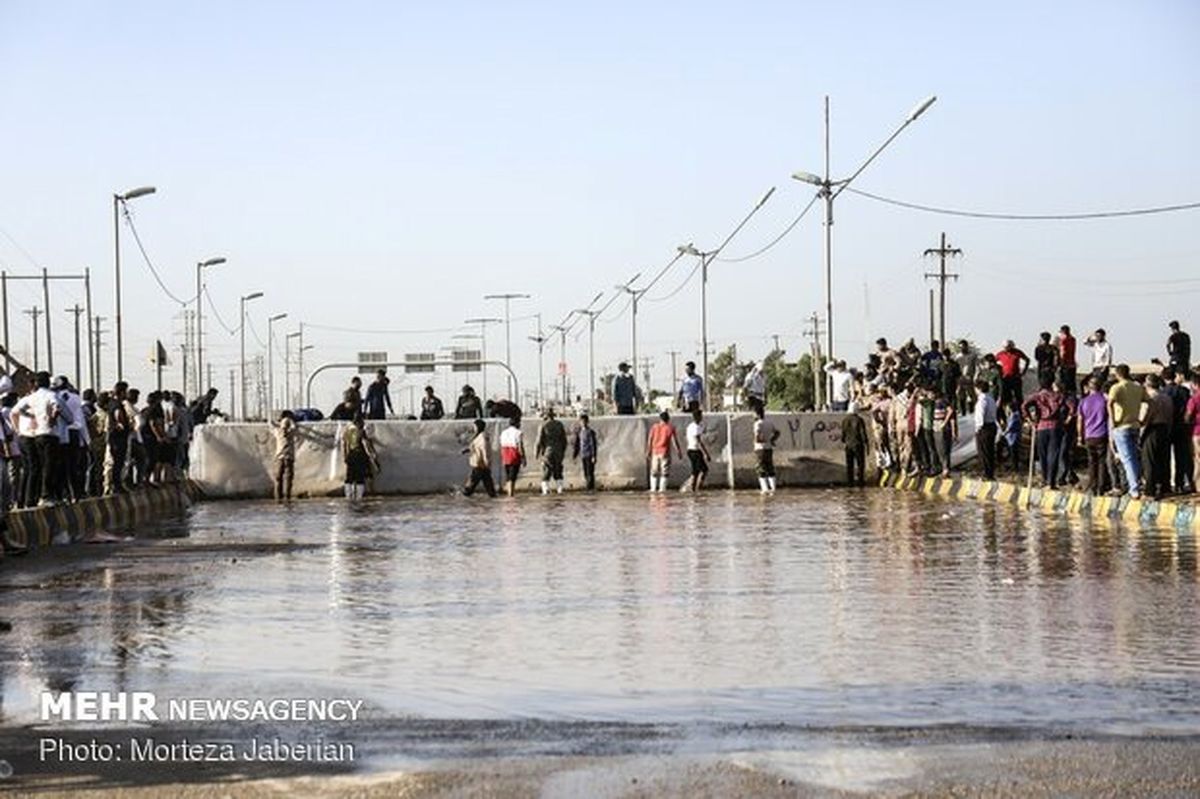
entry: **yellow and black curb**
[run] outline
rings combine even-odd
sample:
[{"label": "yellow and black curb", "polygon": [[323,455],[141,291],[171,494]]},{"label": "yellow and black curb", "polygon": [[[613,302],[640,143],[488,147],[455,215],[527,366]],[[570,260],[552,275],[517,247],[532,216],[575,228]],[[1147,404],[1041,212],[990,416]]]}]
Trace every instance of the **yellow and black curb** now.
[{"label": "yellow and black curb", "polygon": [[948,478],[916,476],[884,471],[880,479],[880,486],[919,491],[923,494],[963,500],[993,501],[1017,506],[1097,519],[1116,519],[1200,533],[1200,516],[1195,505],[1183,502],[1134,499],[1128,496],[1115,497],[1107,496],[1094,497],[1085,492],[1076,490],[1067,491],[1024,487],[1014,483],[965,477]]},{"label": "yellow and black curb", "polygon": [[165,486],[149,486],[126,493],[86,499],[73,503],[11,511],[7,515],[6,542],[13,546],[30,549],[45,548],[64,533],[73,541],[84,538],[91,533],[113,529],[122,529],[178,515],[186,510],[198,495],[190,484],[174,484]]}]

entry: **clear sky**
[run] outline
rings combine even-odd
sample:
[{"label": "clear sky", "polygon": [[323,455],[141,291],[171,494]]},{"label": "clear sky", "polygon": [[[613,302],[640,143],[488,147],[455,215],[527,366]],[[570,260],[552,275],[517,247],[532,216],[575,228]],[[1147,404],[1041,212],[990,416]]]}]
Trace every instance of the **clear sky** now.
[{"label": "clear sky", "polygon": [[[251,304],[254,333],[265,338],[267,314],[287,312],[277,336],[305,321],[309,364],[346,358],[359,350],[429,351],[455,344],[451,332],[417,335],[352,334],[319,327],[408,330],[453,328],[468,317],[500,314],[484,293],[526,291],[534,299],[513,305],[516,318],[541,311],[546,326],[637,272],[658,271],[682,241],[714,247],[771,185],[778,191],[726,252],[736,258],[775,238],[814,193],[789,174],[823,167],[822,101],[831,96],[833,177],[847,176],[930,93],[940,99],[857,180],[861,189],[909,201],[966,209],[1028,213],[1119,209],[1200,200],[1200,5],[1193,2],[840,3],[306,3],[0,2],[0,266],[13,273],[93,271],[95,312],[112,319],[112,193],[148,183],[159,193],[132,202],[137,226],[170,291],[190,298],[196,260],[221,254],[230,260],[209,273],[212,294],[226,323],[236,325],[238,296],[261,289],[267,296]],[[834,233],[835,330],[838,353],[859,362],[870,338],[926,336],[930,261],[920,256],[943,232],[965,252],[950,290],[949,330],[992,348],[1008,335],[1029,348],[1041,329],[1107,327],[1119,359],[1145,360],[1161,351],[1169,318],[1194,328],[1200,289],[1200,212],[1089,222],[998,222],[933,216],[846,194],[836,201]],[[749,262],[714,263],[709,280],[709,337],[717,348],[736,342],[743,358],[766,354],[776,333],[792,355],[803,349],[802,319],[823,305],[822,229],[816,208],[779,245]],[[146,358],[154,338],[179,346],[180,308],[156,286],[123,229],[127,372],[144,385],[152,380]],[[653,357],[655,385],[666,383],[670,349],[699,360],[699,284],[696,278],[668,301],[642,304],[638,354]],[[618,301],[596,328],[597,371],[629,355],[629,316]],[[64,282],[51,298],[57,372],[73,358],[70,306],[82,299],[82,287]],[[29,309],[40,302],[39,286],[27,281],[10,288],[12,350],[30,353]],[[526,388],[537,382],[533,319],[513,322],[514,361]],[[222,390],[238,357],[237,340],[209,318],[210,346]],[[570,370],[583,390],[587,336],[568,340]],[[649,296],[667,295],[688,276],[692,261],[678,263]],[[343,375],[324,383],[317,399],[327,407]],[[502,353],[503,333],[492,328],[488,348]],[[110,348],[103,359],[105,383],[115,371]],[[547,376],[557,360],[557,344],[546,352]]]}]

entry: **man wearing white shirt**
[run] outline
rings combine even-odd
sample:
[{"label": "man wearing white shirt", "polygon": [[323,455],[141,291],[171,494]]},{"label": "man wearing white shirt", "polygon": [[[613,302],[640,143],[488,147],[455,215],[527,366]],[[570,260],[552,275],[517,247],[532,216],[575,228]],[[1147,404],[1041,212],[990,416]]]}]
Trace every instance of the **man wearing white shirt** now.
[{"label": "man wearing white shirt", "polygon": [[997,403],[989,392],[990,387],[987,380],[978,380],[975,385],[977,396],[974,408],[975,438],[976,446],[983,468],[985,480],[995,480],[995,447],[997,432]]},{"label": "man wearing white shirt", "polygon": [[747,403],[752,411],[757,412],[758,409],[765,407],[766,379],[761,363],[756,362],[746,376],[743,385],[747,398]]},{"label": "man wearing white shirt", "polygon": [[58,376],[54,382],[60,405],[65,411],[61,421],[65,421],[66,435],[65,442],[60,432],[60,442],[63,446],[63,478],[60,484],[63,497],[67,496],[68,489],[73,500],[77,501],[84,498],[84,491],[88,466],[88,456],[90,441],[87,425],[87,419],[82,399],[76,390],[65,376]]},{"label": "man wearing white shirt", "polygon": [[832,385],[831,392],[831,410],[837,412],[844,412],[848,409],[851,396],[852,373],[847,369],[844,361],[838,360],[825,365],[824,370],[830,377]]},{"label": "man wearing white shirt", "polygon": [[36,494],[39,499],[38,505],[52,505],[55,494],[55,478],[57,473],[59,440],[56,431],[56,423],[60,413],[59,403],[54,393],[50,389],[50,374],[38,371],[34,378],[35,390],[18,401],[13,410],[13,414],[26,417],[31,420],[30,434],[34,444],[29,463],[29,500]]},{"label": "man wearing white shirt", "polygon": [[1092,375],[1098,378],[1102,386],[1107,382],[1110,368],[1113,364],[1113,352],[1111,344],[1106,337],[1106,330],[1098,329],[1084,342],[1092,349]]}]

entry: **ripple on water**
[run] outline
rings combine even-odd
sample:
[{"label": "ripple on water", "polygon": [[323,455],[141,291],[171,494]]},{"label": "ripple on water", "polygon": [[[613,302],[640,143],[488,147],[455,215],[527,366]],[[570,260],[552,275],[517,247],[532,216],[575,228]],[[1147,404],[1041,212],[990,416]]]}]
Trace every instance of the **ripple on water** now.
[{"label": "ripple on water", "polygon": [[899,492],[828,490],[783,493],[767,500],[750,493],[655,497],[621,494],[487,501],[450,497],[374,500],[356,508],[333,502],[203,504],[189,517],[190,539],[172,542],[172,557],[146,557],[156,546],[113,549],[104,565],[61,574],[40,587],[11,576],[4,587],[15,629],[4,641],[5,711],[14,718],[35,686],[68,684],[109,689],[118,684],[175,695],[206,689],[243,694],[245,674],[268,696],[295,684],[367,697],[389,712],[437,717],[767,722],[809,725],[1062,725],[1104,729],[1200,731],[1200,608],[1195,537],[1021,513],[1008,506],[942,501]]}]

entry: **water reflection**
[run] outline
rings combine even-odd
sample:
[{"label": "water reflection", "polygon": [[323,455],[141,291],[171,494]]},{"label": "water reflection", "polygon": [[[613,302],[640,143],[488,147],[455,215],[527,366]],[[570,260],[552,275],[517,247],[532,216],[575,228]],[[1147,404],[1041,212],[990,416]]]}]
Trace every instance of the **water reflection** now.
[{"label": "water reflection", "polygon": [[[523,716],[636,720],[719,719],[819,724],[1046,723],[1200,730],[1200,711],[1190,699],[1200,685],[1200,596],[1194,535],[1022,513],[1008,506],[928,499],[900,492],[828,490],[761,496],[714,491],[697,496],[596,495],[480,501],[449,497],[371,501],[354,509],[340,502],[308,502],[285,508],[255,503],[202,505],[191,516],[191,537],[172,546],[113,549],[95,566],[37,578],[10,569],[0,584],[15,630],[0,639],[5,720],[28,719],[41,687],[153,690],[169,695],[246,691],[240,679],[253,674],[255,689],[270,694],[285,685],[366,695],[392,713],[474,718]],[[281,546],[228,557],[221,548],[249,543]]]}]

